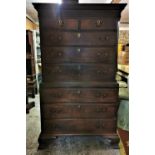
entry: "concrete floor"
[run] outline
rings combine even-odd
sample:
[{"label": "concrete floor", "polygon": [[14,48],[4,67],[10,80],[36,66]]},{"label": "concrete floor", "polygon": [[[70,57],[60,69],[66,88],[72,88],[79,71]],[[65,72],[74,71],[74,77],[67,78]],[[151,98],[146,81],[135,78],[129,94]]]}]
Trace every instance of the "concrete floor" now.
[{"label": "concrete floor", "polygon": [[60,137],[55,140],[50,146],[47,150],[39,151],[37,150],[38,146],[38,138],[41,130],[40,129],[40,112],[39,99],[39,95],[36,95],[35,100],[35,107],[31,109],[29,114],[27,114],[26,119],[27,126],[26,133],[27,131],[26,145],[27,143],[26,150],[27,151],[26,154],[29,155],[120,155],[119,150],[115,149],[108,148],[108,147],[105,140],[100,136],[82,136]]}]

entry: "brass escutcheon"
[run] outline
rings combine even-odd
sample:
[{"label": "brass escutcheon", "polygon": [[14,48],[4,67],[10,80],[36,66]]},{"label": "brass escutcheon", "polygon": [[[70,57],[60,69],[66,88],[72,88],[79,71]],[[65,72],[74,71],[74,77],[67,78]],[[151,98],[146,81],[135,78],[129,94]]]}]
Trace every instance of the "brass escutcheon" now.
[{"label": "brass escutcheon", "polygon": [[77,90],[77,94],[81,94],[81,91],[79,90]]},{"label": "brass escutcheon", "polygon": [[81,36],[81,34],[79,33],[77,33],[77,38],[80,38]]},{"label": "brass escutcheon", "polygon": [[101,20],[97,20],[96,23],[97,28],[98,27],[102,25],[103,21]]},{"label": "brass escutcheon", "polygon": [[79,48],[77,48],[77,50],[80,54],[81,49]]},{"label": "brass escutcheon", "polygon": [[59,20],[58,21],[59,26],[63,27],[64,25],[64,23],[61,19]]}]

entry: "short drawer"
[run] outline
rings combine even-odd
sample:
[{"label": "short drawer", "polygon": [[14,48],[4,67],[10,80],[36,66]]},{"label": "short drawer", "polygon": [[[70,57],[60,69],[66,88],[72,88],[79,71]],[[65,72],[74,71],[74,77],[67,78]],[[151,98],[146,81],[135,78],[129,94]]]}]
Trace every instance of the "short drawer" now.
[{"label": "short drawer", "polygon": [[117,45],[117,33],[113,31],[95,32],[62,32],[58,31],[44,30],[42,34],[42,45],[48,46],[69,45],[73,46],[76,45],[85,45],[89,46],[96,45]]},{"label": "short drawer", "polygon": [[96,48],[94,47],[90,48],[82,47],[49,47],[46,46],[42,48],[44,52],[42,53],[43,57],[42,59],[44,59],[43,61],[47,63],[53,63],[58,62],[62,63],[74,62],[83,62],[90,63],[88,62],[95,63],[101,63],[114,64],[112,63],[116,62],[116,55],[117,47],[100,47]]},{"label": "short drawer", "polygon": [[41,26],[42,28],[50,30],[50,29],[52,30],[56,29],[57,30],[77,30],[78,28],[78,20],[76,19],[69,19],[53,18],[46,18],[42,21],[44,22],[41,22]]},{"label": "short drawer", "polygon": [[94,134],[111,133],[116,132],[116,119],[54,119],[50,120],[44,120],[43,124],[42,125],[43,130],[47,133],[58,134],[79,134],[77,133],[84,134]]},{"label": "short drawer", "polygon": [[44,67],[43,72],[43,81],[49,82],[58,81],[102,81],[104,80],[109,81],[113,81],[115,80],[116,68],[115,69],[114,65],[96,64],[76,64],[72,63],[74,64],[58,64],[60,65],[55,64],[51,64]]},{"label": "short drawer", "polygon": [[48,103],[65,102],[69,103],[76,102],[74,103],[84,102],[88,103],[89,102],[108,102],[112,103],[113,102],[117,102],[118,100],[118,88],[42,88],[41,91],[41,101],[43,104]]},{"label": "short drawer", "polygon": [[110,104],[102,104],[94,103],[96,104],[80,103],[74,103],[68,104],[59,103],[55,104],[43,104],[42,107],[42,117],[46,119],[57,118],[111,118],[116,117],[117,108],[117,104],[116,103]]},{"label": "short drawer", "polygon": [[96,18],[92,19],[83,19],[81,20],[81,24],[80,26],[81,30],[117,30],[117,21],[115,19],[111,18]]}]

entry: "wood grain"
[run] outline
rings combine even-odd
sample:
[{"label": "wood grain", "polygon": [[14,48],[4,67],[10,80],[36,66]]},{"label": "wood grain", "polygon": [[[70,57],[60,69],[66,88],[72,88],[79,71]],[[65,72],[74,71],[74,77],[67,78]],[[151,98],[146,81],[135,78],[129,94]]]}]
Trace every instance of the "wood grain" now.
[{"label": "wood grain", "polygon": [[41,100],[42,104],[50,102],[50,103],[63,102],[83,102],[117,102],[118,100],[118,89],[114,89],[100,88],[46,88],[41,90]]},{"label": "wood grain", "polygon": [[41,134],[39,138],[40,148],[53,136],[72,135],[102,135],[113,139],[114,144],[118,143],[118,138],[116,135],[116,114],[118,99],[118,87],[115,78],[117,67],[118,22],[120,18],[121,12],[125,6],[124,4],[117,5],[111,4],[66,4],[59,5],[53,4],[36,4],[34,5],[38,12],[40,27],[41,46],[42,56],[42,77],[43,79],[40,92],[41,112]]},{"label": "wood grain", "polygon": [[81,103],[66,103],[68,104],[62,103],[53,104],[51,103],[42,105],[42,117],[46,119],[55,118],[90,118],[111,118],[115,117],[117,110],[118,105],[114,103],[109,105],[110,104],[100,104],[96,103],[92,104],[86,103],[87,104]]},{"label": "wood grain", "polygon": [[96,47],[98,48],[93,47],[87,48],[89,47],[80,47],[82,46],[74,47],[56,47],[46,46],[44,47],[43,48],[43,58],[42,62],[45,63],[72,63],[70,62],[79,63],[99,63],[110,64],[114,64],[116,63],[115,58],[116,60],[115,55],[116,47]]}]

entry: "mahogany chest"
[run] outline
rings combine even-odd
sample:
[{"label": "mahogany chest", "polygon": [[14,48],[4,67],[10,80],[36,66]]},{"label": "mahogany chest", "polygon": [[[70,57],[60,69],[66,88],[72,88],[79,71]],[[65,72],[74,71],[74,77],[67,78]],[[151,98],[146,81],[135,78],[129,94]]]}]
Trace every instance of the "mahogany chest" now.
[{"label": "mahogany chest", "polygon": [[101,135],[115,140],[117,138],[116,129],[116,122],[117,118],[116,116],[118,105],[118,85],[115,79],[117,68],[117,53],[118,31],[118,22],[120,19],[120,14],[126,4],[44,4],[35,3],[34,5],[38,13],[40,30],[42,67],[42,83],[40,89],[41,122],[41,133],[39,139],[40,146],[41,145],[45,144],[48,140],[54,136],[67,135]]}]

